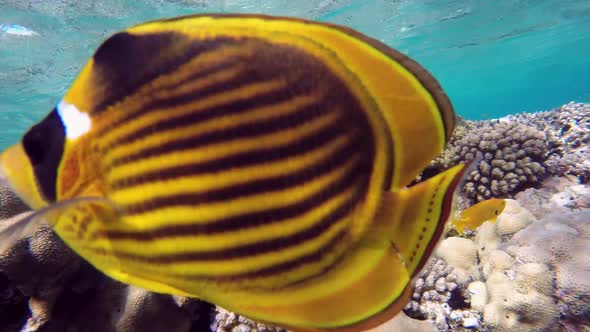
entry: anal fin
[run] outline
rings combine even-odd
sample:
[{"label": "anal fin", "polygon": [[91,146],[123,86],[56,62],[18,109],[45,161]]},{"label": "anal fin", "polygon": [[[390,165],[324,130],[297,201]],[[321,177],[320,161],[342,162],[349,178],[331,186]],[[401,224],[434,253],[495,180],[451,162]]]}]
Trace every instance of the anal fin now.
[{"label": "anal fin", "polygon": [[387,192],[383,195],[381,205],[376,217],[374,230],[375,234],[367,236],[382,239],[376,241],[377,245],[382,242],[385,237],[400,255],[411,275],[415,276],[425,264],[442,235],[454,205],[454,196],[456,190],[462,181],[467,165],[461,164],[411,187],[395,192]]}]

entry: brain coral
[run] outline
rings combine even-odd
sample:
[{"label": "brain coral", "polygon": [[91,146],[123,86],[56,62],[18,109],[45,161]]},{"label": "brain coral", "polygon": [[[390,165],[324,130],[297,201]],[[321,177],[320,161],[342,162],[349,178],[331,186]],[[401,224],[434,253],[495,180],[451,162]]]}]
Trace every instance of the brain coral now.
[{"label": "brain coral", "polygon": [[563,324],[577,330],[583,327],[590,328],[590,280],[590,257],[587,253],[590,246],[590,209],[585,208],[575,211],[561,211],[549,214],[516,234],[506,245],[506,251],[523,263],[547,264],[555,273],[555,290],[553,295],[557,300]]},{"label": "brain coral", "polygon": [[[495,224],[486,223],[479,229],[475,239],[480,259],[488,301],[483,310],[485,323],[491,330],[508,331],[553,331],[561,329],[569,331],[590,330],[590,260],[587,254],[590,243],[590,208],[553,207],[551,212],[545,213],[538,219],[521,207],[517,201],[511,201]],[[548,198],[538,204],[551,204],[552,199]],[[478,311],[483,302],[478,300]]]}]

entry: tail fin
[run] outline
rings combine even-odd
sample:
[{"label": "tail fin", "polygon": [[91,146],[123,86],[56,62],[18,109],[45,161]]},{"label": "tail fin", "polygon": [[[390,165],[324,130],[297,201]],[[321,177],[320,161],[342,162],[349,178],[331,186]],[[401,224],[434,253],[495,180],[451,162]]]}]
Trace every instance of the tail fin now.
[{"label": "tail fin", "polygon": [[468,165],[461,164],[420,183],[397,192],[384,193],[380,209],[377,215],[376,223],[382,227],[375,228],[382,232],[386,226],[390,244],[396,248],[411,275],[415,276],[427,261],[443,233],[446,223],[451,215],[456,188],[460,185]]},{"label": "tail fin", "polygon": [[461,234],[464,232],[465,228],[465,223],[464,219],[457,219],[453,221],[455,222],[454,223],[457,233]]}]

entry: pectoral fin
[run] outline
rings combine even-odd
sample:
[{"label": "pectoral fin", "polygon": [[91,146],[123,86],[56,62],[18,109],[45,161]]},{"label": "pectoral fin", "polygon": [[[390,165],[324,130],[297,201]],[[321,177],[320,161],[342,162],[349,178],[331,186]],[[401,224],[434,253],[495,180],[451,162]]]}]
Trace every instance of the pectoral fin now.
[{"label": "pectoral fin", "polygon": [[73,225],[65,226],[69,223],[63,219],[64,214],[76,210],[81,206],[92,204],[104,206],[109,206],[109,210],[113,211],[110,204],[105,198],[99,197],[82,197],[52,204],[48,206],[35,211],[25,216],[7,221],[5,221],[11,223],[0,230],[0,252],[6,250],[20,240],[31,235],[38,226],[42,223],[49,223],[56,228],[60,222],[65,221],[62,225],[65,229],[69,229]]}]

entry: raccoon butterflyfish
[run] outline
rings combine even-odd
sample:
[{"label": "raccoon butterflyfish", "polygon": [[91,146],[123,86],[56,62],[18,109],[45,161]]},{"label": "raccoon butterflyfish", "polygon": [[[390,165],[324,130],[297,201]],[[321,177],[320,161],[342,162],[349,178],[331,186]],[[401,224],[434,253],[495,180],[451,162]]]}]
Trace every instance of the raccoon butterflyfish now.
[{"label": "raccoon butterflyfish", "polygon": [[453,224],[454,224],[458,233],[463,233],[464,229],[474,230],[486,221],[495,222],[497,218],[502,212],[506,205],[506,201],[503,199],[497,199],[489,199],[478,203],[464,210],[458,218],[453,220]]},{"label": "raccoon butterflyfish", "polygon": [[[107,276],[153,291],[200,298],[257,320],[284,326],[294,331],[360,331],[387,321],[404,307],[411,292],[410,281],[424,265],[440,237],[452,207],[454,193],[465,170],[462,164],[413,186],[407,187],[428,163],[440,153],[454,128],[452,105],[434,78],[416,62],[378,41],[345,27],[291,18],[249,15],[198,15],[143,23],[111,36],[96,51],[62,99],[46,117],[27,132],[20,143],[6,150],[0,157],[3,171],[16,193],[38,212],[25,223],[44,218],[70,247]],[[6,243],[19,233],[13,228],[0,239]]]}]

